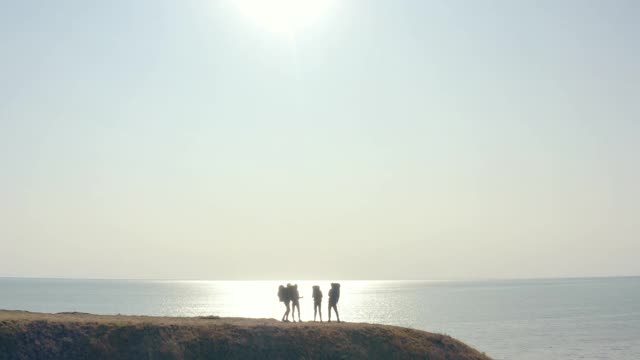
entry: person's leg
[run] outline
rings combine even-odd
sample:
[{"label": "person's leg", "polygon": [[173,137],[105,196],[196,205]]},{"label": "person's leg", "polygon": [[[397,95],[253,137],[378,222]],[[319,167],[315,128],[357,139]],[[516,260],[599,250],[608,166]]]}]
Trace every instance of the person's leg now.
[{"label": "person's leg", "polygon": [[318,308],[320,320],[321,323],[322,321],[322,317],[321,308],[321,304],[318,304]]},{"label": "person's leg", "polygon": [[298,321],[301,322],[300,311],[300,306],[299,301],[296,306],[297,306],[298,316]]},{"label": "person's leg", "polygon": [[296,303],[294,302],[292,306],[291,317],[292,315],[292,321],[295,322],[295,317]]},{"label": "person's leg", "polygon": [[328,306],[328,322],[331,322],[331,303],[329,303]]},{"label": "person's leg", "polygon": [[287,302],[287,308],[286,315],[287,313],[286,320],[287,321],[289,321],[289,317],[291,308],[291,306],[289,302]]},{"label": "person's leg", "polygon": [[339,313],[337,309],[337,304],[334,304],[334,310],[336,314],[337,321],[338,323],[340,322]]},{"label": "person's leg", "polygon": [[288,317],[290,310],[290,306],[288,302],[285,302],[286,309],[285,313],[283,317],[283,321],[288,321]]},{"label": "person's leg", "polygon": [[319,306],[316,302],[314,305],[314,323],[316,320],[317,314],[319,307]]}]

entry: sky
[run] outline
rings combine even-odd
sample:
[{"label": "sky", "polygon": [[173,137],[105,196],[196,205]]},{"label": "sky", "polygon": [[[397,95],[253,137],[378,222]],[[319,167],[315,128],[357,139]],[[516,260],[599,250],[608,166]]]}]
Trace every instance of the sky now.
[{"label": "sky", "polygon": [[190,279],[465,279],[640,275],[640,2],[632,0],[446,1],[319,0],[303,6],[292,0],[273,0],[268,7],[255,0],[60,0],[1,1],[0,7],[0,276],[33,277]]}]

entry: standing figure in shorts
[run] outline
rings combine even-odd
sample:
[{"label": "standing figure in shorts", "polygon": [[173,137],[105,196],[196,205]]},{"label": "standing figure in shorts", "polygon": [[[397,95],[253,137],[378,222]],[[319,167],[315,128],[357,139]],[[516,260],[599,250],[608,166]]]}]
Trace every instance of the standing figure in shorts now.
[{"label": "standing figure in shorts", "polygon": [[288,288],[290,285],[289,283],[286,287],[280,284],[278,292],[279,301],[284,303],[286,307],[286,310],[282,318],[283,323],[284,322],[289,322],[288,318],[290,311],[290,300]]},{"label": "standing figure in shorts", "polygon": [[320,317],[320,322],[322,322],[321,304],[322,302],[323,295],[321,291],[319,286],[315,285],[317,286],[313,286],[313,294],[312,292],[314,307],[314,323],[316,320],[316,316],[318,312]]},{"label": "standing figure in shorts", "polygon": [[340,322],[339,313],[338,314],[337,304],[339,300],[340,294],[340,284],[338,283],[331,283],[331,288],[329,292],[329,298],[328,313],[329,313],[328,317],[328,321],[331,322],[331,308],[332,310],[332,307],[336,314],[337,320],[339,322]]},{"label": "standing figure in shorts", "polygon": [[290,294],[292,303],[292,319],[294,323],[295,321],[295,313],[297,307],[298,317],[298,322],[301,322],[300,315],[300,308],[299,301],[300,297],[297,283],[290,288],[291,290]]}]

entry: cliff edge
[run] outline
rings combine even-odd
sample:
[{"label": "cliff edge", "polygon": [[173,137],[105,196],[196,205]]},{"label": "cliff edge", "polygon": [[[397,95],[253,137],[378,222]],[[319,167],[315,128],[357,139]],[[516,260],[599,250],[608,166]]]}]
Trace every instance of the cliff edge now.
[{"label": "cliff edge", "polygon": [[284,323],[271,319],[258,319],[203,317],[184,318],[133,316],[107,316],[78,313],[51,314],[0,310],[0,360],[29,359],[378,359],[489,360],[487,356],[449,336],[400,327],[360,323]]}]

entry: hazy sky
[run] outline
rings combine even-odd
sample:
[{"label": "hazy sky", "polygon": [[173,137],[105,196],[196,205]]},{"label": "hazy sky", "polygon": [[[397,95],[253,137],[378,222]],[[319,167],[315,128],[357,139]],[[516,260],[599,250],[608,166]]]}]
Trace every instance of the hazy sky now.
[{"label": "hazy sky", "polygon": [[267,8],[249,0],[173,0],[47,1],[16,0],[0,2],[0,276],[227,279],[425,279],[640,275],[640,2],[594,0],[466,1],[352,0],[317,2],[307,11],[291,0],[278,0]]}]

